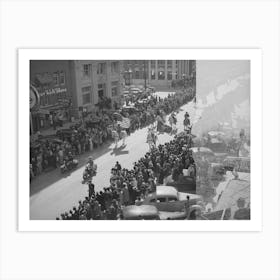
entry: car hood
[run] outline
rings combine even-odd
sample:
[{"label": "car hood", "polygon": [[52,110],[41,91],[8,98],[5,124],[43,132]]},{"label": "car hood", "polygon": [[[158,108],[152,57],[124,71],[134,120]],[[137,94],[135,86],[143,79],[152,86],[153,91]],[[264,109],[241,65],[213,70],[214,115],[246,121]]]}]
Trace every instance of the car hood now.
[{"label": "car hood", "polygon": [[187,214],[186,213],[185,211],[177,212],[173,212],[159,211],[159,214],[160,220],[165,220],[169,219],[172,220],[181,219],[185,219]]}]

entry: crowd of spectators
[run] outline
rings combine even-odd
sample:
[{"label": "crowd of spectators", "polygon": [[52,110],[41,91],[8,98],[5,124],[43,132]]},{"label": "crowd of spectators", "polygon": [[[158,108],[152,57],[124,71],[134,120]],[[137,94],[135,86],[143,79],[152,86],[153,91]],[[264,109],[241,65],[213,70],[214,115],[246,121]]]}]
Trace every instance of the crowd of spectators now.
[{"label": "crowd of spectators", "polygon": [[[114,117],[114,112],[110,111],[102,111],[93,114],[89,114],[74,125],[68,129],[62,130],[57,130],[55,138],[45,137],[41,136],[39,131],[37,141],[30,144],[30,180],[44,171],[59,167],[67,156],[71,151],[72,156],[78,156],[87,152],[91,152],[109,141],[112,141],[112,131],[116,129],[117,121]],[[155,95],[146,96],[142,96],[132,99],[135,110],[129,111],[120,111],[124,117],[128,117],[131,122],[130,128],[127,130],[128,134],[132,133],[136,130],[144,127],[154,122],[158,114],[166,115],[175,110],[193,98],[193,89],[189,87],[188,92],[177,92],[173,95],[169,95],[165,98],[160,98]]]},{"label": "crowd of spectators", "polygon": [[[73,125],[71,128],[63,131],[58,130],[54,139],[50,138],[39,137],[34,147],[31,144],[30,155],[31,163],[30,167],[31,179],[35,176],[50,168],[55,168],[59,167],[70,153],[74,156],[78,156],[87,152],[91,152],[111,140],[111,131],[108,125],[109,123],[109,119],[106,114],[102,114],[102,116],[94,126],[88,126],[83,120],[81,123]],[[92,121],[90,116],[88,121]]]},{"label": "crowd of spectators", "polygon": [[58,219],[69,220],[98,219],[107,220],[122,219],[122,207],[129,205],[140,205],[146,196],[156,190],[156,186],[163,184],[164,178],[171,175],[174,181],[178,180],[183,174],[183,169],[191,169],[195,171],[195,165],[190,148],[192,144],[190,140],[191,135],[183,138],[176,138],[169,142],[154,148],[138,161],[134,163],[134,168],[130,170],[122,168],[118,161],[111,171],[111,177],[108,186],[101,191],[95,193],[93,184],[89,184],[89,190],[88,195],[84,201],[79,201],[79,205],[68,212],[62,214]]}]

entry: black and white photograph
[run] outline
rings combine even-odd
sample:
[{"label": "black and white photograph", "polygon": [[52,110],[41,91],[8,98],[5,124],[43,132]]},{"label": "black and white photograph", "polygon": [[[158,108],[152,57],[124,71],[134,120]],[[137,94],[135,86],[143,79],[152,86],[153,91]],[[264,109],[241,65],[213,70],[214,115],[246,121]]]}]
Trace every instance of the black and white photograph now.
[{"label": "black and white photograph", "polygon": [[280,61],[280,2],[276,0],[152,0],[148,1],[138,0],[0,0],[0,252],[0,280],[157,280],[279,280],[280,192],[280,97],[279,93]]},{"label": "black and white photograph", "polygon": [[190,220],[250,220],[250,60],[139,60],[30,60],[30,105],[29,110],[30,126],[30,156],[29,160],[30,172],[30,220],[107,220],[184,220],[186,224]]}]

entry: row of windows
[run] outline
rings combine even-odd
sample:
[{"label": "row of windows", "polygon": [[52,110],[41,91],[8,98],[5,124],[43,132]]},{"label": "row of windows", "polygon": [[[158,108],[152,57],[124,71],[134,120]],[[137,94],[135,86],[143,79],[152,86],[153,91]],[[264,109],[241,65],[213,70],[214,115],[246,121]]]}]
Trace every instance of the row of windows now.
[{"label": "row of windows", "polygon": [[[166,64],[168,65],[166,66],[172,68],[172,62],[174,61],[170,60],[157,60],[157,63],[158,67],[163,67],[164,69]],[[128,66],[133,68],[134,67],[144,67],[144,61],[129,61]],[[150,63],[151,63],[151,67],[154,68],[155,68],[156,62],[156,60],[151,60]],[[178,60],[177,61],[176,59],[175,64],[178,65]]]},{"label": "row of windows", "polygon": [[[85,86],[87,87],[82,87],[82,95],[83,105],[90,103],[91,103],[92,89],[92,87],[90,86]],[[119,82],[117,81],[115,81],[111,83],[111,92],[112,96],[118,96],[119,92]],[[106,90],[106,84],[102,83],[104,84],[98,84],[98,94],[99,98],[101,98],[105,96]]]},{"label": "row of windows", "polygon": [[159,197],[157,198],[158,199],[154,198],[149,201],[152,203],[160,203],[171,202],[175,202],[179,200],[175,197]]},{"label": "row of windows", "polygon": [[65,73],[62,71],[58,72],[57,72],[53,74],[53,81],[55,86],[61,85],[65,85]]},{"label": "row of windows", "polygon": [[[83,64],[82,73],[83,78],[90,78],[90,77],[92,73],[92,64]],[[102,62],[97,64],[97,74],[105,74],[106,72],[106,63]],[[119,62],[111,62],[111,72],[112,74],[119,73]]]},{"label": "row of windows", "polygon": [[[132,77],[134,79],[144,79],[145,77],[145,73],[142,71],[134,71]],[[165,80],[166,75],[165,71],[161,70],[157,72],[158,73],[157,78],[159,80]],[[153,68],[151,71],[151,79],[154,80],[156,79],[156,71]],[[172,80],[172,71],[167,71],[167,80]],[[176,72],[175,75],[176,80],[178,76]]]},{"label": "row of windows", "polygon": [[112,81],[111,88],[112,96],[118,96],[119,90],[119,82],[117,81],[113,82]]}]

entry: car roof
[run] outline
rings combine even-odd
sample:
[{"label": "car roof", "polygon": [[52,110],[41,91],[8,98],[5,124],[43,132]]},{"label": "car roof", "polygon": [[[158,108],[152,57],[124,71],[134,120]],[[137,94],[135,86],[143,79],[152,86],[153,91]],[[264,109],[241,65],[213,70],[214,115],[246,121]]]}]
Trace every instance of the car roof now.
[{"label": "car roof", "polygon": [[193,151],[193,153],[199,153],[197,152],[201,153],[205,153],[214,154],[214,152],[210,149],[206,147],[193,147],[189,149]]},{"label": "car roof", "polygon": [[158,216],[158,211],[156,207],[152,205],[141,205],[139,206],[133,205],[129,206],[128,206],[123,209],[123,214],[124,218],[130,218],[142,216],[142,217],[151,216]]},{"label": "car roof", "polygon": [[156,194],[158,197],[161,196],[176,196],[176,197],[178,196],[178,192],[176,188],[171,186],[157,186],[156,189]]}]

